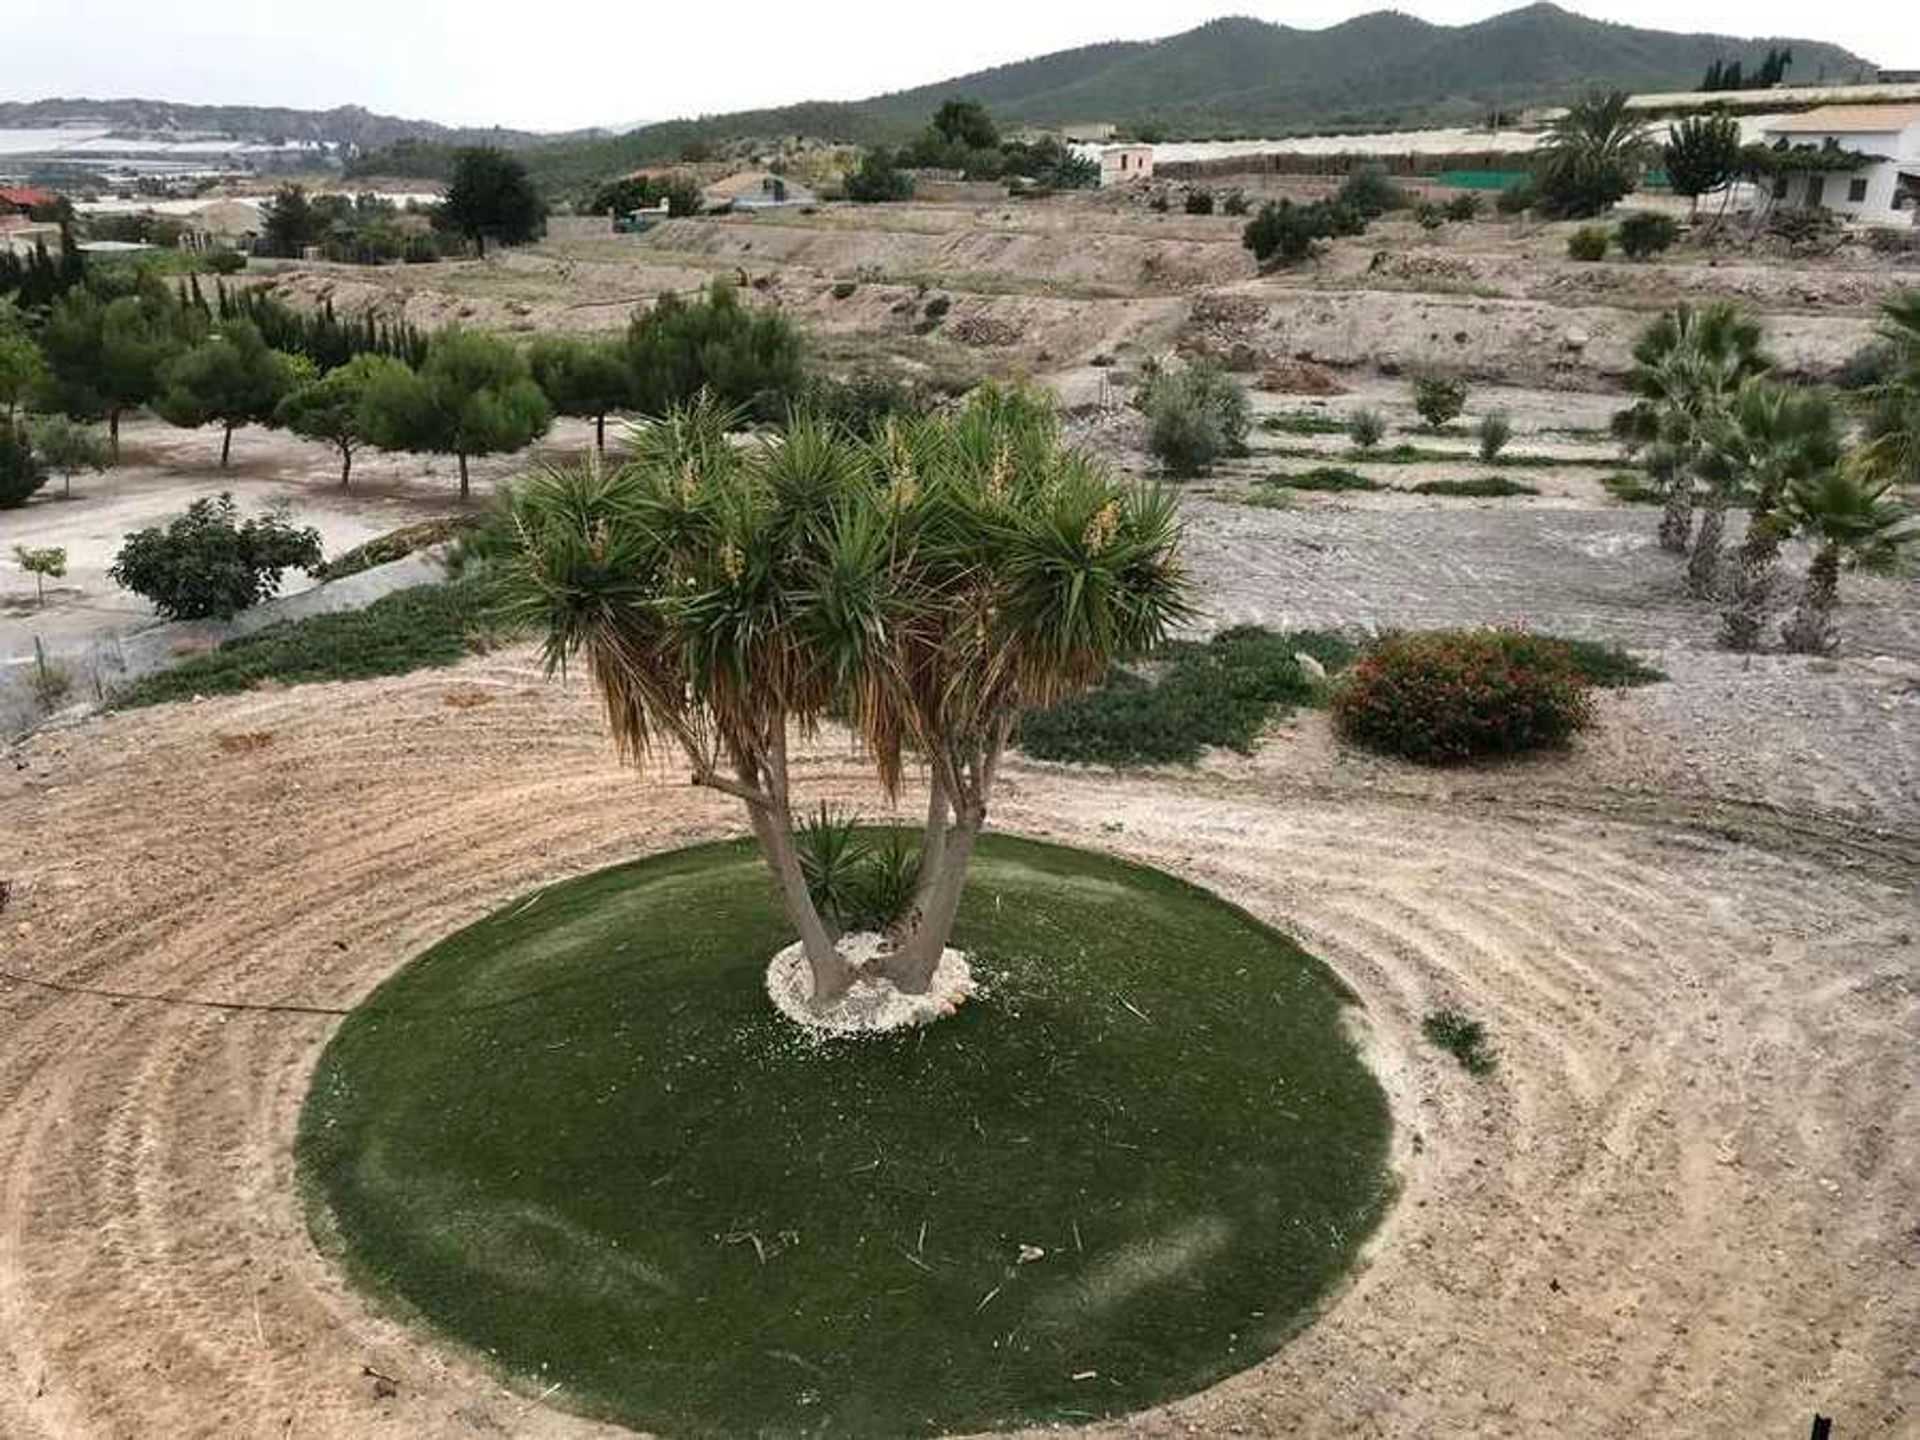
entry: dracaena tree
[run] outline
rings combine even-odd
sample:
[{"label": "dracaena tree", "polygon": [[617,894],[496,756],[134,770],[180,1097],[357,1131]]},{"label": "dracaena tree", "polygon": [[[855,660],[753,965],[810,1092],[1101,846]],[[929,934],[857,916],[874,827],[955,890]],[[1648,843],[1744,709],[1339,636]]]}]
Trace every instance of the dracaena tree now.
[{"label": "dracaena tree", "polygon": [[738,447],[727,438],[734,416],[705,397],[634,433],[631,459],[612,469],[593,459],[539,473],[514,488],[507,504],[515,544],[506,583],[510,609],[544,627],[550,666],[583,658],[601,694],[619,750],[631,760],[668,747],[684,754],[693,781],[741,799],[806,955],[815,1006],[832,1002],[857,976],[808,885],[797,843],[789,741],[837,718],[856,732],[889,794],[922,769],[928,784],[927,821],[909,900],[894,918],[874,970],[910,994],[926,991],[955,919],[974,845],[986,821],[1002,757],[1020,713],[1097,683],[1114,663],[1151,650],[1188,611],[1176,511],[1168,494],[1120,482],[1094,461],[1062,445],[1051,409],[1021,392],[984,391],[955,416],[896,422],[872,440],[802,417],[779,439]]}]

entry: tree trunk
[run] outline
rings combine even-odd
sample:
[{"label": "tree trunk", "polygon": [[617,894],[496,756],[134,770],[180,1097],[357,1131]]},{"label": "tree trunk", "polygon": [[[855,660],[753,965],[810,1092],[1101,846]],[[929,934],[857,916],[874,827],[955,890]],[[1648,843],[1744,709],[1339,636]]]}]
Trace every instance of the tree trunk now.
[{"label": "tree trunk", "polygon": [[812,1002],[815,1008],[829,1004],[845,993],[853,977],[851,967],[835,946],[809,892],[794,843],[789,816],[749,803],[749,815],[763,854],[778,883],[784,909],[797,929],[812,975]]},{"label": "tree trunk", "polygon": [[1690,593],[1698,597],[1712,598],[1718,577],[1720,557],[1727,505],[1726,497],[1716,489],[1710,494],[1694,540],[1687,571],[1687,583]]},{"label": "tree trunk", "polygon": [[604,456],[605,444],[605,413],[596,415],[596,450]]},{"label": "tree trunk", "polygon": [[1741,652],[1759,649],[1761,634],[1774,585],[1780,538],[1770,514],[1757,514],[1750,518],[1748,532],[1738,553],[1732,603],[1722,614],[1722,642],[1730,648]]},{"label": "tree trunk", "polygon": [[1659,543],[1661,548],[1676,554],[1684,554],[1688,552],[1693,525],[1693,491],[1691,475],[1682,470],[1670,479],[1667,486],[1665,503],[1659,529]]},{"label": "tree trunk", "polygon": [[1788,649],[1797,653],[1818,654],[1831,650],[1835,642],[1832,619],[1837,600],[1840,553],[1837,545],[1829,543],[1816,554],[1810,565],[1799,601],[1793,614],[1782,627],[1782,639]]},{"label": "tree trunk", "polygon": [[344,444],[340,447],[343,461],[341,473],[341,482],[343,490],[350,489],[350,480],[352,461],[352,451],[350,446]]},{"label": "tree trunk", "polygon": [[465,452],[459,452],[457,456],[460,490],[460,496],[463,501],[470,497],[470,488],[468,464],[468,458]]},{"label": "tree trunk", "polygon": [[120,457],[120,413],[118,409],[111,410],[108,417],[110,445],[110,455],[113,464],[117,465]]},{"label": "tree trunk", "polygon": [[220,463],[221,468],[226,469],[229,463],[231,442],[234,430],[234,424],[228,423],[224,426]]},{"label": "tree trunk", "polygon": [[959,806],[951,824],[944,827],[935,863],[930,864],[923,849],[921,884],[910,929],[897,950],[886,961],[885,972],[901,992],[915,994],[926,993],[955,923],[974,846],[985,820],[984,807]]}]

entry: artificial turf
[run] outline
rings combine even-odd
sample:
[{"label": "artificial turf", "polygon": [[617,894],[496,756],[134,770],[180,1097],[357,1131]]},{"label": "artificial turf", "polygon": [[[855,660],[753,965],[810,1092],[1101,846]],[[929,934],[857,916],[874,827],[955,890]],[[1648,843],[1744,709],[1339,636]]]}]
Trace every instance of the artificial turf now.
[{"label": "artificial turf", "polygon": [[1269,1354],[1337,1284],[1392,1197],[1387,1103],[1339,1023],[1350,997],[1323,966],[1238,909],[1166,875],[1082,851],[991,835],[981,845],[957,930],[988,990],[954,1018],[902,1035],[810,1045],[773,1011],[761,987],[765,960],[790,937],[755,851],[738,842],[675,852],[554,886],[446,939],[403,969],[345,1021],[320,1064],[301,1124],[298,1152],[318,1234],[367,1285],[564,1405],[677,1435],[906,1435],[1108,1416],[1198,1389]]}]

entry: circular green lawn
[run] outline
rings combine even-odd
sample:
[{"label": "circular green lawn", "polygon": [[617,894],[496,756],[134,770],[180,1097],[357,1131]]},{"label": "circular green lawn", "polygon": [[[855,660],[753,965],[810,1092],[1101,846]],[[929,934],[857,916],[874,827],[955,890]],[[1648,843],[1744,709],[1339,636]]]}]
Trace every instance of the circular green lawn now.
[{"label": "circular green lawn", "polygon": [[902,1435],[1099,1417],[1195,1391],[1270,1354],[1342,1277],[1391,1198],[1388,1106],[1339,1023],[1350,997],[1322,965],[1243,912],[1169,876],[1087,852],[995,836],[981,843],[955,940],[971,952],[988,992],[954,1018],[907,1034],[812,1044],[774,1012],[762,988],[766,959],[790,939],[757,853],[745,842],[683,850],[555,886],[446,939],[403,969],[345,1021],[321,1061],[298,1138],[318,1231],[361,1279],[397,1304],[576,1408],[677,1435]]}]

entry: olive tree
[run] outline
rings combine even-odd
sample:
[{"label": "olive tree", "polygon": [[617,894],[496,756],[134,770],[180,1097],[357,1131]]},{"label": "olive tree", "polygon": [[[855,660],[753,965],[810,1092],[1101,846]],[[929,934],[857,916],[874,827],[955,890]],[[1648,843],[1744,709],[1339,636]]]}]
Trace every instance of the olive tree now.
[{"label": "olive tree", "polygon": [[518,550],[508,563],[509,611],[544,628],[550,667],[584,656],[623,754],[633,760],[664,746],[683,753],[693,781],[741,800],[807,957],[815,1007],[832,1002],[858,976],[809,887],[796,840],[789,739],[838,718],[858,733],[886,791],[897,792],[912,757],[926,767],[928,817],[910,893],[870,970],[909,994],[926,991],[948,938],[1003,755],[1020,713],[1098,683],[1114,663],[1150,651],[1188,610],[1176,512],[1169,494],[1120,482],[1093,459],[1063,447],[1051,408],[1022,394],[986,390],[957,415],[902,422],[872,441],[802,417],[780,438],[741,448],[728,440],[733,416],[704,399],[637,433],[633,458],[614,469],[596,459],[544,471],[512,489],[507,507]]}]

